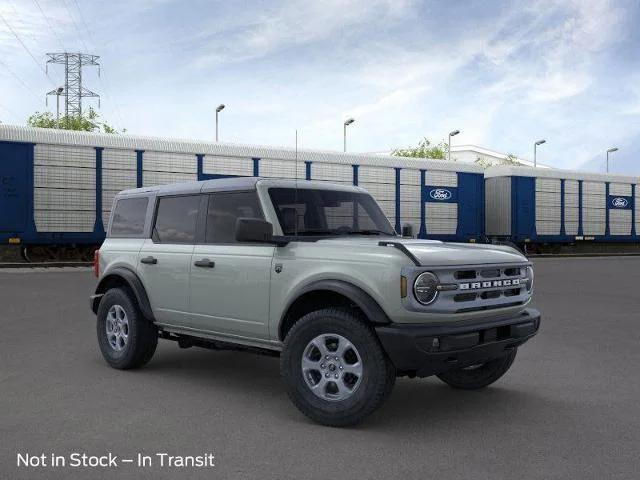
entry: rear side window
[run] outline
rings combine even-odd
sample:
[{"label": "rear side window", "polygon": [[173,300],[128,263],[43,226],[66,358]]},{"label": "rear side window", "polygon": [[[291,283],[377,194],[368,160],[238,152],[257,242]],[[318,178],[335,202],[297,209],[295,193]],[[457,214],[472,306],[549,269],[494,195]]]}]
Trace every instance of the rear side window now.
[{"label": "rear side window", "polygon": [[191,196],[163,197],[159,198],[156,219],[152,237],[154,242],[159,243],[172,243],[174,244],[195,243],[196,228],[200,199],[200,195],[193,195]]},{"label": "rear side window", "polygon": [[148,201],[148,197],[137,197],[135,198],[127,198],[119,199],[116,204],[113,216],[110,234],[111,237],[138,237],[143,235]]},{"label": "rear side window", "polygon": [[241,217],[262,219],[263,215],[259,203],[256,192],[253,191],[249,192],[240,192],[218,193],[211,194],[209,198],[206,225],[206,235],[205,240],[208,244],[231,243],[236,243],[235,234],[236,220]]}]

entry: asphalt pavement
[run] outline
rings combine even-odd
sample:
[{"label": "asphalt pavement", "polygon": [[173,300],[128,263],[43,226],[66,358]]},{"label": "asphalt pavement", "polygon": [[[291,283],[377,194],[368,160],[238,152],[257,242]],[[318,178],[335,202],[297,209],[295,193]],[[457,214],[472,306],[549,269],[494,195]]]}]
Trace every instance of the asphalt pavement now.
[{"label": "asphalt pavement", "polygon": [[[640,476],[640,293],[640,258],[536,259],[536,288],[533,305],[544,313],[540,334],[520,349],[513,368],[496,384],[480,392],[455,391],[436,379],[399,379],[389,401],[363,424],[355,428],[335,429],[314,424],[295,409],[288,399],[279,378],[278,359],[251,354],[178,348],[175,343],[162,341],[154,359],[142,370],[122,372],[107,367],[96,344],[95,319],[87,305],[96,281],[86,269],[0,271],[0,479],[136,478],[279,479],[505,479],[631,479]],[[192,467],[160,466],[158,452],[178,457],[213,454],[215,466]],[[73,453],[135,460],[117,467],[71,467]],[[18,455],[31,455],[30,462],[45,462],[47,466],[17,467]],[[137,467],[138,453],[153,458],[152,466]],[[66,467],[50,467],[51,454],[65,458]]]}]

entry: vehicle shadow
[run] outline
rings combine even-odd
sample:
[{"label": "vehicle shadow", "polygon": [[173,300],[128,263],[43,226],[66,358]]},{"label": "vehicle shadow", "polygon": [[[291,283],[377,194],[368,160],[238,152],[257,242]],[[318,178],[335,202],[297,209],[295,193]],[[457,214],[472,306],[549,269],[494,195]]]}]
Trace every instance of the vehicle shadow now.
[{"label": "vehicle shadow", "polygon": [[[533,389],[522,390],[522,384],[515,385],[509,382],[508,374],[504,379],[483,390],[477,391],[454,390],[434,377],[423,379],[399,378],[391,395],[385,404],[362,424],[352,428],[365,431],[383,430],[387,433],[419,429],[451,431],[496,422],[503,424],[511,422],[522,424],[538,422],[541,407],[548,406],[544,410],[560,416],[567,410],[557,399],[544,398]],[[195,348],[184,351],[174,347],[164,348],[144,369],[145,375],[160,374],[168,385],[174,382],[185,387],[197,385],[201,388],[224,389],[226,395],[238,396],[238,400],[248,400],[258,398],[266,414],[274,415],[279,421],[315,425],[295,409],[288,399],[280,377],[278,359],[266,356],[226,351],[215,352]]]}]

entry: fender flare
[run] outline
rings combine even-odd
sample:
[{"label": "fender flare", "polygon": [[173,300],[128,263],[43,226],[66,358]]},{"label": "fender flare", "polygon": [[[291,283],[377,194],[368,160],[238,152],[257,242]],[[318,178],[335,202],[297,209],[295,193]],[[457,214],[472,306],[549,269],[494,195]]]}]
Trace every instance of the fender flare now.
[{"label": "fender flare", "polygon": [[287,304],[280,319],[279,329],[281,328],[292,306],[301,296],[314,291],[330,291],[341,295],[347,298],[362,310],[371,323],[378,325],[383,325],[391,323],[390,319],[375,299],[362,289],[348,282],[340,280],[320,280],[311,283],[298,290],[292,298]]},{"label": "fender flare", "polygon": [[153,323],[154,317],[146,291],[141,281],[135,272],[125,267],[116,267],[101,279],[96,288],[93,302],[92,303],[92,310],[97,313],[99,301],[106,291],[110,282],[115,279],[122,281],[129,287],[135,296],[137,303],[144,318]]}]

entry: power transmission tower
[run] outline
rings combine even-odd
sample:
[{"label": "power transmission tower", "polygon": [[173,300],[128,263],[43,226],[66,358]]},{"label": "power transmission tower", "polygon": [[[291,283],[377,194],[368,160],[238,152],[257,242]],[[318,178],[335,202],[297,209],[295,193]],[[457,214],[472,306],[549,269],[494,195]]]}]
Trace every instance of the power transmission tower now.
[{"label": "power transmission tower", "polygon": [[[98,62],[99,56],[79,53],[68,53],[47,53],[48,59],[46,63],[48,70],[48,64],[61,64],[65,66],[65,83],[63,93],[65,97],[65,115],[80,117],[82,114],[82,99],[88,97],[98,97],[98,106],[100,106],[99,95],[83,86],[82,81],[82,68],[85,66],[98,66],[98,75],[100,75],[100,65]],[[61,95],[57,89],[47,93],[47,95]]]}]

